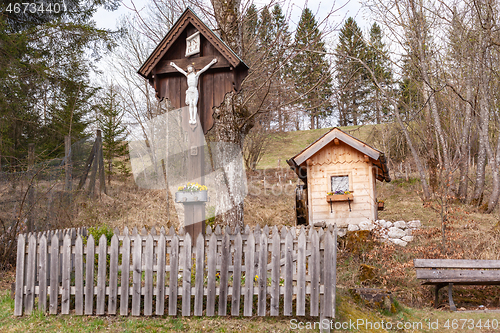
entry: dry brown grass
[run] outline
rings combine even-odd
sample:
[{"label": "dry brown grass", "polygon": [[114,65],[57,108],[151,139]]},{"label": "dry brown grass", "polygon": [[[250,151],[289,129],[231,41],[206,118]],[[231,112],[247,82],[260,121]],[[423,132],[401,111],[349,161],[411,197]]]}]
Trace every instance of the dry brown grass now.
[{"label": "dry brown grass", "polygon": [[[421,286],[416,277],[412,259],[421,258],[488,259],[500,259],[500,226],[498,214],[486,214],[479,212],[476,207],[451,202],[448,206],[444,247],[441,228],[440,201],[435,199],[425,205],[419,196],[420,185],[417,181],[410,179],[409,181],[397,180],[390,183],[378,184],[378,197],[385,200],[385,210],[379,212],[379,218],[390,221],[419,219],[422,223],[422,228],[414,233],[414,240],[404,247],[374,242],[374,246],[365,246],[374,240],[370,238],[364,242],[364,250],[354,252],[340,247],[338,277],[339,284],[347,288],[357,287],[361,285],[386,288],[390,290],[407,304],[415,306],[431,305],[433,298],[433,287]],[[476,286],[466,287],[454,286],[457,305],[472,309],[482,304],[490,308],[500,306],[499,292],[500,288],[496,286]],[[360,264],[367,264],[376,267],[377,275],[373,281],[360,283],[358,277]],[[446,297],[442,297],[442,305],[446,307]]]},{"label": "dry brown grass", "polygon": [[[471,206],[454,203],[448,206],[445,247],[442,242],[440,207],[439,200],[435,199],[425,205],[420,197],[420,184],[411,174],[409,180],[397,179],[389,183],[377,183],[378,198],[385,200],[385,210],[379,213],[379,218],[392,221],[419,219],[423,225],[420,231],[416,232],[414,241],[404,248],[390,244],[382,244],[369,239],[360,243],[357,249],[339,246],[338,267],[337,274],[339,288],[350,288],[362,286],[387,288],[407,304],[419,306],[432,304],[432,288],[423,286],[416,280],[413,259],[418,258],[457,258],[480,259],[500,259],[500,219],[498,214],[485,214]],[[122,229],[126,226],[130,229],[134,227],[180,227],[172,198],[168,213],[165,190],[153,190],[141,189],[134,184],[133,178],[112,181],[107,195],[102,194],[99,199],[90,199],[83,193],[74,197],[72,212],[66,212],[60,207],[58,214],[71,217],[68,221],[74,226],[88,226],[105,225]],[[247,171],[249,193],[245,200],[245,225],[291,226],[295,225],[295,192],[296,176],[284,164],[284,154],[278,148],[276,154],[280,151],[282,168],[252,171]],[[474,307],[479,303],[491,307],[499,306],[498,287],[472,287],[455,288],[458,305]],[[371,281],[361,283],[358,277],[360,264],[367,264],[376,267],[376,278]],[[276,164],[277,158],[268,155],[269,164]],[[5,188],[3,192],[7,194],[9,189]]]},{"label": "dry brown grass", "polygon": [[120,181],[112,181],[111,186],[108,186],[108,194],[102,193],[98,199],[90,199],[85,196],[80,196],[75,206],[77,211],[75,218],[76,224],[88,226],[107,225],[113,228],[117,227],[121,230],[126,226],[130,229],[136,227],[140,229],[143,227],[149,228],[163,226],[168,229],[171,226],[178,228],[178,220],[173,201],[170,195],[170,208],[168,213],[167,211],[166,190],[154,190],[142,189],[135,185],[132,179],[128,179],[124,182]]}]

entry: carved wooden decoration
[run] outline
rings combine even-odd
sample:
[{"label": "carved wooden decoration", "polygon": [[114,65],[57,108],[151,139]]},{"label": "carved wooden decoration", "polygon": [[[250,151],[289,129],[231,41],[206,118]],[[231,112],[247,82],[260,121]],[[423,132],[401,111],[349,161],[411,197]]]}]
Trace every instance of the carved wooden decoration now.
[{"label": "carved wooden decoration", "polygon": [[231,91],[239,92],[243,80],[247,75],[248,67],[217,35],[202,22],[191,9],[187,8],[169,32],[138,71],[140,75],[147,79],[154,88],[157,96],[160,100],[168,98],[173,108],[180,108],[185,106],[185,95],[188,88],[185,76],[169,64],[173,62],[179,67],[186,71],[188,65],[192,65],[196,72],[202,69],[216,57],[217,62],[199,78],[199,90],[198,113],[204,134],[213,127],[212,108],[220,105],[224,99],[225,94]]}]

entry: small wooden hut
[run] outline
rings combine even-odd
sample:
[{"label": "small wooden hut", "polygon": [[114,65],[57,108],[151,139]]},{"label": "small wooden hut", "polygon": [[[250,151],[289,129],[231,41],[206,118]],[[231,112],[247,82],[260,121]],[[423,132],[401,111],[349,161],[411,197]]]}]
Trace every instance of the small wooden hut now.
[{"label": "small wooden hut", "polygon": [[323,222],[327,224],[337,223],[338,226],[357,225],[364,221],[376,221],[378,209],[376,186],[376,180],[389,182],[390,178],[385,154],[337,128],[333,128],[298,154],[286,161],[305,184],[304,188],[307,192],[308,220],[309,225],[313,225]]}]

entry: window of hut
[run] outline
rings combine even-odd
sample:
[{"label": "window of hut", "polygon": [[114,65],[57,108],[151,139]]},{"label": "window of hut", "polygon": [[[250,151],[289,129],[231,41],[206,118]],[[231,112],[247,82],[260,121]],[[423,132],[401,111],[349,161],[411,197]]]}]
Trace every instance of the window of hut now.
[{"label": "window of hut", "polygon": [[332,176],[331,179],[331,191],[334,192],[341,191],[346,192],[344,191],[349,191],[349,178],[346,174],[342,176]]}]

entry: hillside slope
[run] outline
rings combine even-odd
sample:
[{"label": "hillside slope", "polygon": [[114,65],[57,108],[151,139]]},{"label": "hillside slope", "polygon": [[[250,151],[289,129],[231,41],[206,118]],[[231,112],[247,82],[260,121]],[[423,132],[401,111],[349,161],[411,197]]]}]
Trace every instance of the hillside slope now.
[{"label": "hillside slope", "polygon": [[[266,148],[263,156],[257,167],[259,169],[282,167],[286,167],[286,160],[294,156],[331,129],[332,128],[322,128],[322,129],[298,131],[286,132],[273,134]],[[384,132],[389,125],[385,124],[379,125],[364,125],[339,127],[341,130],[378,149],[384,149],[383,145],[379,135]]]}]

